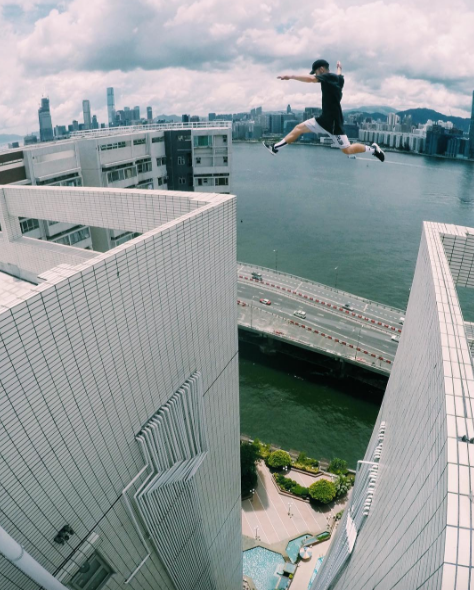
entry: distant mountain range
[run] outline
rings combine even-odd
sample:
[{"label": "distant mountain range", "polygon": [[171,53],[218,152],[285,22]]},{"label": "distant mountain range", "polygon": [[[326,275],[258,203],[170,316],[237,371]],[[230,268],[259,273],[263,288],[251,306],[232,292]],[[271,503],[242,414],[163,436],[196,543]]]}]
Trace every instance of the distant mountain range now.
[{"label": "distant mountain range", "polygon": [[23,137],[19,135],[9,134],[0,134],[0,146],[4,144],[6,145],[7,144],[11,142],[23,140]]},{"label": "distant mountain range", "polygon": [[397,109],[387,106],[362,106],[357,109],[352,109],[346,112],[357,112],[378,113],[382,113],[386,115],[390,113],[396,113]]},{"label": "distant mountain range", "polygon": [[470,123],[470,119],[452,116],[443,114],[431,109],[421,108],[416,109],[411,109],[403,111],[398,111],[397,114],[401,117],[407,115],[411,115],[413,124],[425,124],[428,120],[437,121],[451,121],[455,127],[468,133]]},{"label": "distant mountain range", "polygon": [[470,119],[443,114],[432,109],[422,108],[410,109],[402,111],[398,111],[389,107],[378,106],[374,107],[362,107],[359,109],[351,109],[344,114],[356,113],[355,112],[363,114],[364,116],[371,117],[376,120],[377,119],[386,120],[387,114],[394,112],[402,118],[405,116],[411,116],[413,125],[424,124],[429,120],[436,121],[451,121],[455,127],[467,133],[469,131]]}]

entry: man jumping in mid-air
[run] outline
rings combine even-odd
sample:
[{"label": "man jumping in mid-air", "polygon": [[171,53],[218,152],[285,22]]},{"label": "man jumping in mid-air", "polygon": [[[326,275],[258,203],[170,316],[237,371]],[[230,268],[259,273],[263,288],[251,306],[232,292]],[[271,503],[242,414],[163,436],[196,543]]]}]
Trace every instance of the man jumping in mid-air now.
[{"label": "man jumping in mid-air", "polygon": [[345,134],[343,125],[344,121],[341,107],[342,91],[344,80],[341,63],[337,61],[337,75],[329,72],[329,65],[326,60],[318,59],[312,65],[312,69],[309,75],[287,75],[277,76],[282,80],[294,80],[309,83],[320,83],[322,92],[322,114],[317,119],[313,118],[298,124],[285,138],[274,144],[262,143],[275,156],[281,148],[296,141],[303,133],[312,133],[329,135],[334,145],[347,155],[368,152],[383,162],[385,158],[385,154],[375,142],[370,146],[357,143],[351,144]]}]

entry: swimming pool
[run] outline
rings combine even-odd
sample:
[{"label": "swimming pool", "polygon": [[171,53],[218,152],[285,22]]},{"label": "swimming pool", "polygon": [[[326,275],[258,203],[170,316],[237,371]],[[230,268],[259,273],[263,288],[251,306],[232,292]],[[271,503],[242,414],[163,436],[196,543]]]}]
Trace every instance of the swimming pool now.
[{"label": "swimming pool", "polygon": [[287,544],[286,550],[289,557],[292,563],[296,563],[299,551],[303,543],[307,539],[311,537],[311,535],[307,534],[294,539]]},{"label": "swimming pool", "polygon": [[243,552],[243,574],[252,578],[257,590],[273,590],[280,578],[275,573],[279,566],[285,563],[283,556],[279,554],[261,547],[257,547]]},{"label": "swimming pool", "polygon": [[323,561],[324,557],[320,557],[317,561],[312,575],[308,586],[308,590],[310,590],[312,584],[320,568]]}]

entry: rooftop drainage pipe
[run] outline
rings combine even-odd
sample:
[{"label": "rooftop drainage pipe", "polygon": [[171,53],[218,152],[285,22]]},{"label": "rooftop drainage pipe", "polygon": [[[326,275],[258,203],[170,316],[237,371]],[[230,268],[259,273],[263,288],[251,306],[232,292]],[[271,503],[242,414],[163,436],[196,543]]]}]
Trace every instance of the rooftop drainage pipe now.
[{"label": "rooftop drainage pipe", "polygon": [[9,561],[45,590],[68,590],[67,588],[30,555],[24,550],[22,546],[18,543],[0,526],[0,553]]}]

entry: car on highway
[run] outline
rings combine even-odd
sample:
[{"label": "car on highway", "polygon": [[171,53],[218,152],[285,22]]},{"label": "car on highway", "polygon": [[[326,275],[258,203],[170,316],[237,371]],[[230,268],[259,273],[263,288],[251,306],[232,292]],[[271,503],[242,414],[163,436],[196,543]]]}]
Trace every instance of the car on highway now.
[{"label": "car on highway", "polygon": [[271,301],[268,299],[264,298],[259,300],[260,302],[261,303],[267,305],[271,305]]},{"label": "car on highway", "polygon": [[397,335],[393,335],[390,339],[398,344],[400,340],[400,337]]},{"label": "car on highway", "polygon": [[350,311],[354,311],[354,309],[350,302],[348,302],[343,305],[344,308]]},{"label": "car on highway", "polygon": [[403,325],[405,320],[405,317],[400,317],[398,321],[398,323]]},{"label": "car on highway", "polygon": [[251,275],[252,279],[256,280],[261,281],[263,280],[262,275],[261,273],[257,272],[252,272]]},{"label": "car on highway", "polygon": [[306,312],[302,310],[298,310],[294,311],[293,315],[297,317],[302,319],[306,319]]}]

